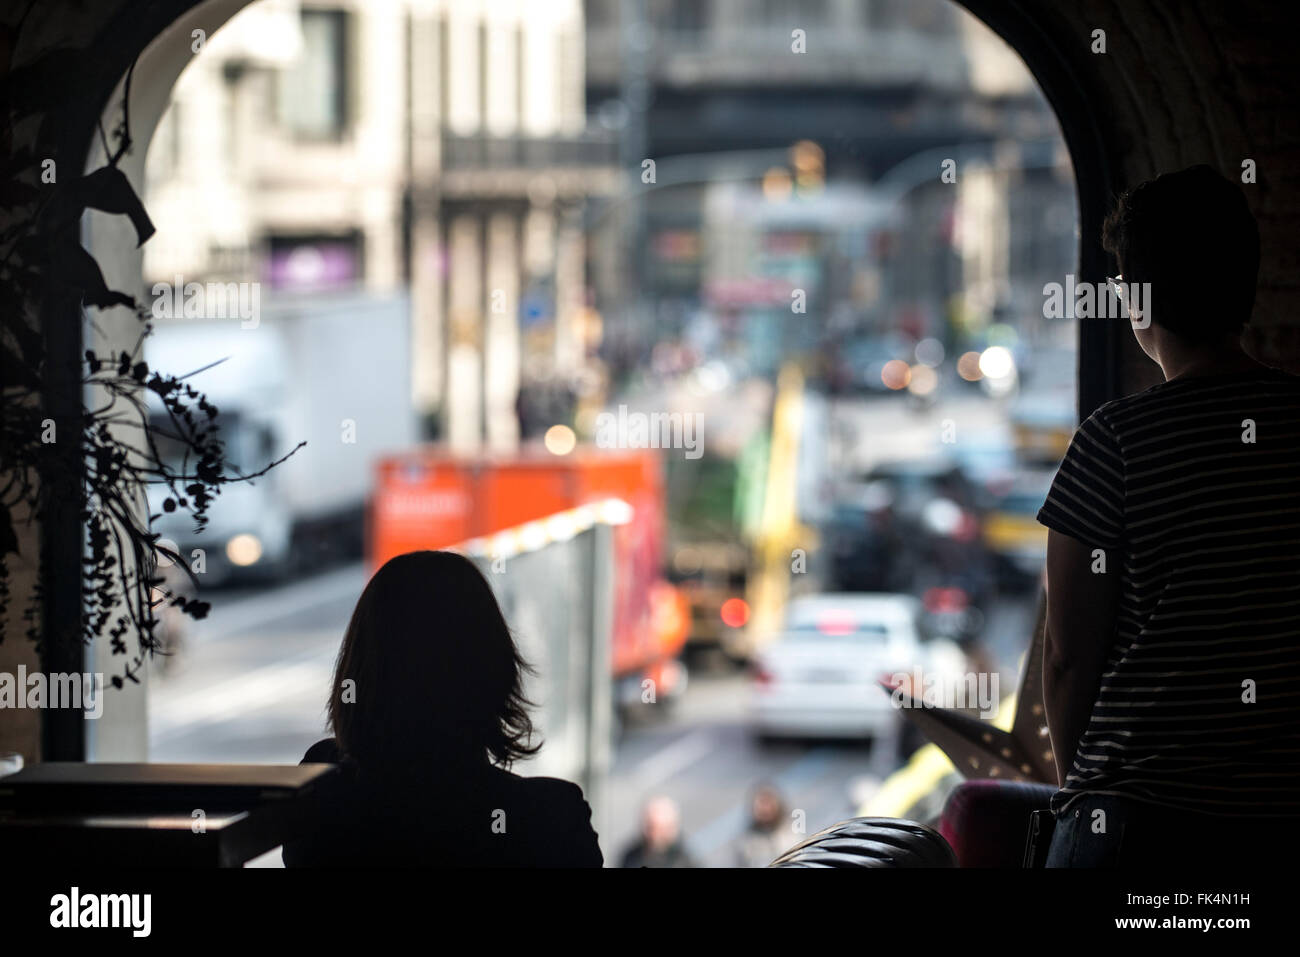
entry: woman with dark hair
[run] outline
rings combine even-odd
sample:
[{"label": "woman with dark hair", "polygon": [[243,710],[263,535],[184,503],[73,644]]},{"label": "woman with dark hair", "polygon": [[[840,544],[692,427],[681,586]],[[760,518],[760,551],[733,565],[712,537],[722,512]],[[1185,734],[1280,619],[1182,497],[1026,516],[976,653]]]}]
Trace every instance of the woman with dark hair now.
[{"label": "woman with dark hair", "polygon": [[302,762],[340,763],[344,785],[322,810],[319,826],[309,837],[284,845],[286,866],[601,866],[603,861],[586,802],[576,784],[549,778],[524,778],[508,772],[512,762],[539,751],[521,684],[526,669],[488,583],[470,560],[451,552],[423,551],[398,556],[382,566],[367,585],[354,610],[339,653],[327,714],[334,737],[311,746]]}]

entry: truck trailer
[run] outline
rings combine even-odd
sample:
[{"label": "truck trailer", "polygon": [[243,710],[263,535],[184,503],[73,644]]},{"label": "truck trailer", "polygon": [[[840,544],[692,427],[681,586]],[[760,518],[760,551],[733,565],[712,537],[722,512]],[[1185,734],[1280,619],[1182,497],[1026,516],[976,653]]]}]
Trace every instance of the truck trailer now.
[{"label": "truck trailer", "polygon": [[390,558],[412,550],[456,547],[480,539],[491,555],[493,537],[510,529],[545,533],[545,520],[564,511],[613,500],[626,506],[626,517],[617,524],[614,537],[614,585],[610,658],[616,701],[631,706],[645,695],[648,679],[657,693],[670,701],[684,690],[687,678],[679,658],[690,624],[684,595],[662,578],[665,519],[664,489],[660,457],[651,450],[603,450],[582,446],[562,457],[538,448],[526,448],[513,455],[458,456],[431,445],[388,456],[377,462],[367,537],[367,567],[372,572]]},{"label": "truck trailer", "polygon": [[[313,565],[326,557],[360,556],[373,462],[385,453],[411,445],[419,427],[411,403],[409,363],[409,297],[404,293],[351,292],[278,297],[265,303],[255,324],[234,319],[184,318],[155,320],[154,333],[145,340],[145,358],[151,369],[169,377],[198,372],[186,380],[214,403],[231,475],[249,475],[293,451],[288,459],[261,477],[224,486],[210,508],[210,522],[201,533],[184,510],[162,513],[161,503],[170,493],[163,485],[150,487],[150,507],[156,532],[173,545],[205,585],[233,579],[273,579],[296,567]],[[161,453],[179,470],[183,448],[165,438],[172,429],[159,406],[152,417]]]}]

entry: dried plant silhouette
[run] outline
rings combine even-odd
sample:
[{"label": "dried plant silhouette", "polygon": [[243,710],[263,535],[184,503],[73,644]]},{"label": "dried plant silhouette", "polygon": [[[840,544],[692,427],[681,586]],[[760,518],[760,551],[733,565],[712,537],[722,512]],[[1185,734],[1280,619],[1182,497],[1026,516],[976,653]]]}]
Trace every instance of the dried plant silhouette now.
[{"label": "dried plant silhouette", "polygon": [[[18,524],[31,521],[42,527],[73,509],[87,531],[81,573],[82,612],[77,633],[54,633],[42,623],[42,608],[54,568],[44,560],[22,616],[26,638],[44,652],[55,643],[89,643],[107,635],[114,656],[123,656],[121,671],[110,678],[114,688],[135,680],[148,657],[161,649],[154,635],[158,611],[166,604],[197,620],[207,615],[209,603],[184,595],[158,572],[161,564],[173,563],[195,581],[187,562],[151,531],[144,487],[160,483],[168,488],[163,511],[187,510],[200,530],[208,524],[208,510],[224,485],[259,478],[306,443],[255,472],[241,474],[229,463],[220,434],[217,407],[186,381],[203,368],[174,376],[152,369],[141,359],[144,340],[152,331],[149,308],[129,294],[108,288],[98,263],[80,243],[79,226],[87,208],[129,218],[140,246],[154,234],[154,225],[118,163],[131,149],[129,106],[132,66],[125,79],[120,122],[110,134],[99,128],[106,164],[86,175],[61,181],[53,148],[12,148],[16,127],[27,117],[55,110],[71,86],[58,80],[75,51],[59,49],[12,71],[0,95],[0,137],[8,160],[0,179],[0,378],[4,386],[0,417],[0,642],[5,640],[11,594],[11,557],[19,554]],[[51,330],[73,313],[86,322],[88,309],[131,308],[141,325],[133,351],[104,356],[86,350],[77,374],[84,402],[76,419],[51,411],[51,397],[69,384],[46,349]],[[22,20],[0,47],[0,59],[13,50]],[[159,454],[159,439],[182,451],[180,456]],[[149,410],[150,392],[162,411],[161,420]]]}]

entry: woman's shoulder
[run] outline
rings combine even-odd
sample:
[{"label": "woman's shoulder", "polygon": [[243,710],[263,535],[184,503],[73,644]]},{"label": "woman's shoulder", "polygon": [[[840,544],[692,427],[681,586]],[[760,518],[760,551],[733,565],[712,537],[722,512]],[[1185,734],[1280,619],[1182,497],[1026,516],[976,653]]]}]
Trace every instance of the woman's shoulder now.
[{"label": "woman's shoulder", "polygon": [[[486,790],[505,797],[515,797],[534,806],[543,805],[550,809],[561,809],[565,806],[580,808],[589,813],[583,792],[579,785],[559,778],[523,776],[498,767],[488,766],[486,778],[477,778],[481,782],[476,790],[486,784]],[[300,763],[344,763],[341,749],[336,739],[331,737],[318,741],[307,749]]]},{"label": "woman's shoulder", "polygon": [[319,741],[309,747],[299,764],[316,763],[339,763],[341,759],[341,751],[335,738],[331,737]]},{"label": "woman's shoulder", "polygon": [[525,856],[536,865],[568,867],[599,867],[603,865],[603,857],[591,819],[592,813],[581,788],[575,783],[553,777],[526,777],[493,767],[491,775],[501,801],[501,810],[511,807],[523,813],[525,839],[530,850]]},{"label": "woman's shoulder", "polygon": [[528,777],[495,767],[490,770],[491,779],[496,786],[507,793],[515,793],[535,801],[550,801],[558,804],[587,805],[581,786],[569,781],[551,777]]}]

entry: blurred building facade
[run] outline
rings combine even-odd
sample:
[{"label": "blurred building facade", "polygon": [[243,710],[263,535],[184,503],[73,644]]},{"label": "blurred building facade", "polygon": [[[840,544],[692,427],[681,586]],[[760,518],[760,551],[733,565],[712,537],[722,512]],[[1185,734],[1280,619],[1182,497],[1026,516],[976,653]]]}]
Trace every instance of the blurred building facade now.
[{"label": "blurred building facade", "polygon": [[[779,337],[778,303],[764,302],[755,321],[747,283],[772,293],[771,272],[818,285],[807,319],[830,334],[973,332],[994,322],[1030,323],[1045,279],[1060,281],[1075,256],[1074,184],[1051,112],[1016,54],[951,0],[329,0],[257,0],[209,39],[182,77],[150,150],[146,198],[160,235],[145,251],[146,281],[258,279],[270,289],[410,286],[412,399],[429,428],[459,450],[511,448],[521,433],[567,417],[564,400],[601,335],[615,374],[642,366],[656,340],[693,339],[699,353],[738,331],[737,346],[780,356],[794,344]],[[825,185],[833,191],[821,210],[886,204],[881,221],[822,229],[810,200]],[[788,175],[787,199],[806,207],[755,213],[756,229],[711,212],[757,198],[782,200],[769,172]],[[645,158],[659,162],[658,181],[648,187],[639,179]],[[955,182],[940,180],[939,163],[956,161]]]},{"label": "blurred building facade", "polygon": [[586,287],[582,209],[588,197],[612,190],[614,145],[610,135],[587,132],[584,100],[582,8],[578,0],[531,3],[526,0],[257,0],[213,36],[195,38],[195,59],[182,76],[148,154],[146,204],[160,231],[145,253],[145,285],[158,281],[259,281],[267,291],[360,287],[377,292],[409,285],[412,299],[412,401],[430,425],[457,449],[510,448],[518,441],[516,399],[522,377],[573,376],[584,358]]},{"label": "blurred building facade", "polygon": [[[631,368],[649,338],[703,316],[707,324],[747,325],[743,287],[739,313],[733,297],[742,278],[772,293],[766,282],[776,247],[805,250],[803,267],[827,292],[808,314],[830,328],[876,334],[902,329],[917,334],[974,332],[994,322],[1031,325],[1041,310],[1041,285],[1071,269],[1077,256],[1073,177],[1055,119],[1024,64],[997,36],[950,0],[585,0],[587,100],[594,121],[620,132],[627,164],[647,156],[658,162],[660,186],[628,230],[631,281],[612,282],[606,300],[629,288],[641,290],[641,301],[625,305],[628,322],[608,330],[607,343],[625,350],[613,359]],[[815,225],[814,196],[832,186],[839,203],[871,207],[880,215],[854,229]],[[759,231],[713,212],[762,197],[776,206],[804,202],[807,208],[763,215],[770,224]],[[728,254],[732,272],[719,274],[713,249],[749,247],[749,265]],[[841,280],[831,275],[846,250],[854,250]],[[945,159],[955,162],[951,180],[940,179]]]}]

